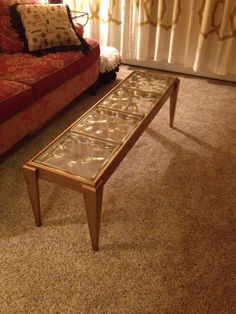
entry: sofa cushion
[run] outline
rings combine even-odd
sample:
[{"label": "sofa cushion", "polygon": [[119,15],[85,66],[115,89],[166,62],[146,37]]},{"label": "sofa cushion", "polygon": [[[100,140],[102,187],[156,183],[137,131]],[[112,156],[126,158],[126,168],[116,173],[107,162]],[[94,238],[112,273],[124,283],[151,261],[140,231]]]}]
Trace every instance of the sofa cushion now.
[{"label": "sofa cushion", "polygon": [[50,54],[40,57],[36,57],[25,53],[5,54],[0,57],[0,77],[9,80],[17,81],[28,85],[32,87],[35,98],[38,98],[62,84],[69,79],[86,70],[90,65],[99,60],[99,45],[95,40],[88,39],[87,41],[91,47],[90,54],[86,55],[80,51],[57,52],[57,53]]},{"label": "sofa cushion", "polygon": [[0,48],[2,51],[11,53],[16,52],[22,51],[25,44],[21,41],[17,32],[13,27],[11,23],[11,17],[8,15],[1,15],[0,18]]},{"label": "sofa cushion", "polygon": [[38,4],[42,2],[41,0],[0,0],[0,15],[4,15],[8,14],[8,15],[10,14],[9,9],[10,6],[16,3],[22,3],[26,4],[29,3],[34,4]]},{"label": "sofa cushion", "polygon": [[7,120],[8,119],[15,114],[16,114],[28,106],[33,102],[33,93],[31,87],[30,87],[25,84],[17,82],[0,79],[0,123]]}]

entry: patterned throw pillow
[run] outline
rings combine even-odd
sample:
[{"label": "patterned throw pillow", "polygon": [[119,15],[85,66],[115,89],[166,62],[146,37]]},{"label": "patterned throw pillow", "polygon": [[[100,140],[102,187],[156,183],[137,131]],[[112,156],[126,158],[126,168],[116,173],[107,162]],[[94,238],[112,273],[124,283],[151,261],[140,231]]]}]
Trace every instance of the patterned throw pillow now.
[{"label": "patterned throw pillow", "polygon": [[72,21],[71,21],[69,9],[67,5],[60,4],[40,5],[21,4],[19,5],[15,5],[11,7],[11,13],[17,29],[25,45],[26,51],[33,52],[50,50],[55,51],[53,48],[57,48],[57,50],[64,50],[84,48],[86,42],[82,40],[83,45],[81,45],[81,39],[75,30]]},{"label": "patterned throw pillow", "polygon": [[11,17],[8,15],[3,15],[1,16],[0,17],[0,49],[5,52],[12,53],[18,52],[22,51],[24,47],[24,43],[21,41],[17,32],[13,27],[11,21]]}]

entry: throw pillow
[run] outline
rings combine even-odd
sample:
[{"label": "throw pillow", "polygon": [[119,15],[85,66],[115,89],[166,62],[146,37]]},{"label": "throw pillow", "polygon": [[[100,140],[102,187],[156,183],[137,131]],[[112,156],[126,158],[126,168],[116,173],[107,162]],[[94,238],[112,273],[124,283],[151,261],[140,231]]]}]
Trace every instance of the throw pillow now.
[{"label": "throw pillow", "polygon": [[24,47],[24,43],[20,40],[19,35],[12,25],[11,18],[9,15],[4,15],[0,16],[0,49],[5,52],[12,53],[18,52],[22,51]]},{"label": "throw pillow", "polygon": [[70,15],[69,6],[60,4],[54,5],[39,5],[21,4],[19,5],[13,5],[10,10],[16,27],[25,45],[25,50],[31,52],[50,52],[70,50],[76,50],[80,49],[85,52],[88,52],[90,46],[76,33]]}]

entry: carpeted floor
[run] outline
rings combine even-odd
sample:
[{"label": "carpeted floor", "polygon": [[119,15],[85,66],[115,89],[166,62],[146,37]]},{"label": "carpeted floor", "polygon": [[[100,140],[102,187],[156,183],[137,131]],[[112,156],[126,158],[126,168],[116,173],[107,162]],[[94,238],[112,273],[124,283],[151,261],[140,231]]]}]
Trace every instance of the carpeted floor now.
[{"label": "carpeted floor", "polygon": [[[30,158],[107,92],[115,83],[103,87],[95,97],[85,93],[41,130],[24,141],[0,162],[0,314],[21,313],[54,313],[117,313],[204,314],[236,313],[236,125],[236,85],[193,77],[179,76],[181,81],[174,130],[168,127],[169,103],[165,105],[105,185],[99,251],[95,253],[91,248],[82,195],[44,181],[40,182],[43,227],[35,227],[28,196],[21,168]],[[132,68],[122,65],[118,79],[125,78]]]}]

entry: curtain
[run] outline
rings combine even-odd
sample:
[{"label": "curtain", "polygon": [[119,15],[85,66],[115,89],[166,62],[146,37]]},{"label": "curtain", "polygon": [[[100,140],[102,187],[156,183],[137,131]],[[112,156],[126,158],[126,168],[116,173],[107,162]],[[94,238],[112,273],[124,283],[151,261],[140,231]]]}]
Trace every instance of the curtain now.
[{"label": "curtain", "polygon": [[122,57],[126,60],[134,60],[143,61],[152,60],[155,62],[164,61],[175,64],[180,64],[195,71],[209,71],[215,74],[223,75],[230,74],[236,75],[236,0],[66,0],[71,9],[89,12],[89,22],[85,27],[85,36],[89,36],[98,40],[101,45],[108,45],[116,47],[120,52]]}]

